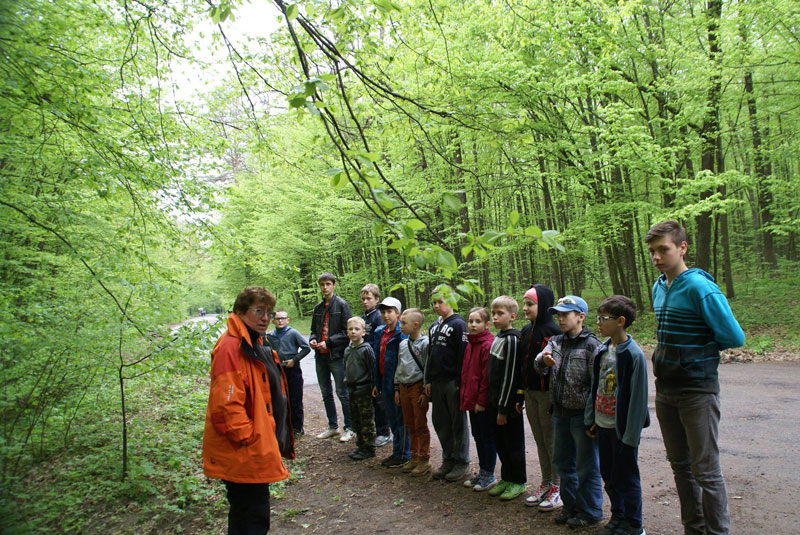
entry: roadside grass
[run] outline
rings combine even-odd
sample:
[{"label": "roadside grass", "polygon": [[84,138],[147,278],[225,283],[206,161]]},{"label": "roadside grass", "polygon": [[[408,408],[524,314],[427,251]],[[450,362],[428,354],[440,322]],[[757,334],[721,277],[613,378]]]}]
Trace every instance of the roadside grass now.
[{"label": "roadside grass", "polygon": [[[205,370],[202,375],[163,374],[147,376],[128,384],[128,413],[129,473],[124,481],[121,477],[121,420],[119,416],[119,392],[110,386],[102,391],[82,413],[81,419],[69,445],[46,458],[29,464],[24,473],[9,485],[0,504],[0,532],[9,535],[33,535],[49,533],[93,533],[144,534],[192,532],[197,533],[224,532],[228,507],[223,486],[220,481],[207,479],[203,474],[201,448],[208,389],[208,379]],[[288,481],[270,485],[271,495],[278,500],[283,496],[286,486],[302,476],[304,462],[299,460],[289,464],[293,477]]]}]

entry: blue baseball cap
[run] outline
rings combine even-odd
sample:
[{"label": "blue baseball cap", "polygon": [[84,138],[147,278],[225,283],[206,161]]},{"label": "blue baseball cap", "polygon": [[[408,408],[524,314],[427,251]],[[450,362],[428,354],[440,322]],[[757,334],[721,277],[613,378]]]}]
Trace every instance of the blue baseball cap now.
[{"label": "blue baseball cap", "polygon": [[559,299],[556,305],[548,309],[548,313],[553,314],[560,312],[567,312],[572,311],[580,313],[588,314],[588,306],[585,300],[580,297],[572,295],[568,295]]}]

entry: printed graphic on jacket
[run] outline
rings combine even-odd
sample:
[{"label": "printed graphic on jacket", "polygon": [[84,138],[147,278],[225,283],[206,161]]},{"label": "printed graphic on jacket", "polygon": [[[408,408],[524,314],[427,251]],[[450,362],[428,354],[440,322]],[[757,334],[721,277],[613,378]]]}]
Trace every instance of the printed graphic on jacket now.
[{"label": "printed graphic on jacket", "polygon": [[598,381],[598,387],[595,398],[595,420],[599,426],[608,429],[615,427],[615,419],[617,388],[616,367],[616,348],[609,348],[609,350],[602,353]]}]

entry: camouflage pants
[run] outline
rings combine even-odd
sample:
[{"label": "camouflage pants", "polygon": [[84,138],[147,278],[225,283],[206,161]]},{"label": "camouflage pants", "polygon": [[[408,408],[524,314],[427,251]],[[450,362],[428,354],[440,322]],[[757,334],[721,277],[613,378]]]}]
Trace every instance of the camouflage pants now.
[{"label": "camouflage pants", "polygon": [[356,394],[350,391],[350,409],[352,426],[357,435],[357,448],[374,452],[376,435],[375,418],[371,394],[369,392]]}]

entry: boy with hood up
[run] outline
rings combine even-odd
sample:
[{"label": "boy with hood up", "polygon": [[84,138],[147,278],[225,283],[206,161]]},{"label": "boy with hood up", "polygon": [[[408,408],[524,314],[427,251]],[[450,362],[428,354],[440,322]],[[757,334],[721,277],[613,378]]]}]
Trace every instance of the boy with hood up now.
[{"label": "boy with hood up", "polygon": [[554,304],[554,294],[550,288],[541,284],[535,284],[525,292],[523,299],[523,313],[530,323],[522,328],[519,348],[523,369],[522,377],[524,392],[526,414],[536,444],[541,473],[541,483],[537,491],[525,500],[526,505],[537,506],[540,511],[547,512],[559,509],[562,505],[560,494],[560,478],[552,462],[553,456],[553,429],[551,413],[552,404],[549,395],[549,377],[539,374],[534,367],[535,356],[544,349],[550,337],[561,334],[561,331],[547,311]]}]

